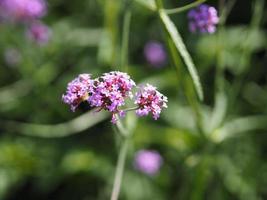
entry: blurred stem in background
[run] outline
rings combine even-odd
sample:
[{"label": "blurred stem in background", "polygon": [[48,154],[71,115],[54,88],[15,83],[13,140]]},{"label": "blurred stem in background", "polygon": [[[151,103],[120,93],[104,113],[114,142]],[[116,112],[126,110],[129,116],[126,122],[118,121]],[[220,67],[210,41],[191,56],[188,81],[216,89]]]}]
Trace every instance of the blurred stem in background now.
[{"label": "blurred stem in background", "polygon": [[[264,0],[255,0],[254,2],[253,13],[249,28],[245,34],[246,34],[246,38],[244,41],[244,45],[242,51],[243,51],[240,58],[240,65],[244,64],[245,68],[241,74],[239,74],[234,82],[230,102],[229,110],[233,110],[235,103],[236,103],[247,74],[250,68],[249,65],[252,63],[250,62],[251,58],[252,50],[248,47],[248,43],[250,39],[251,36],[255,30],[259,30],[259,29],[264,12]],[[241,62],[243,61],[244,62],[244,59],[247,59],[247,66],[243,63]]]},{"label": "blurred stem in background", "polygon": [[[129,7],[129,5],[124,5],[126,6],[126,10],[123,17],[123,29],[122,36],[121,53],[121,59],[120,66],[122,70],[122,71],[127,72],[128,70],[128,51],[129,39],[130,29],[131,15],[131,11]],[[126,1],[126,4],[128,4],[128,1]]]},{"label": "blurred stem in background", "polygon": [[217,48],[218,48],[216,68],[215,83],[215,93],[214,91],[215,97],[217,93],[216,91],[223,92],[224,92],[224,72],[223,74],[224,68],[222,60],[224,59],[223,56],[223,50],[224,48],[222,38],[223,35],[225,30],[224,26],[228,16],[230,13],[236,1],[237,0],[233,0],[229,1],[225,6],[225,2],[224,0],[220,0],[219,3],[219,15],[220,13],[219,20],[220,18],[217,34]]}]

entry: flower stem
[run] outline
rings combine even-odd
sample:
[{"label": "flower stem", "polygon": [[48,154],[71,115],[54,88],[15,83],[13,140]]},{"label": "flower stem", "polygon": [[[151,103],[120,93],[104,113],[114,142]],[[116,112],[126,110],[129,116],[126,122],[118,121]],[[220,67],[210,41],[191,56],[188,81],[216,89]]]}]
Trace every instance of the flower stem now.
[{"label": "flower stem", "polygon": [[135,107],[128,108],[123,110],[125,112],[136,110],[140,107],[139,106],[135,106]]},{"label": "flower stem", "polygon": [[167,14],[176,14],[187,10],[197,6],[202,3],[206,1],[207,0],[198,0],[194,2],[182,7],[170,9],[164,9]]},{"label": "flower stem", "polygon": [[125,12],[123,19],[123,30],[122,35],[121,52],[121,63],[120,61],[121,69],[123,69],[125,71],[129,71],[127,70],[128,66],[128,54],[129,36],[130,32],[131,14],[131,10],[129,8],[125,8],[127,9]]},{"label": "flower stem", "polygon": [[129,144],[129,140],[128,138],[124,138],[121,146],[117,163],[116,169],[115,176],[112,193],[111,198],[111,200],[117,200],[119,196],[121,185],[124,169],[127,153],[128,148]]}]

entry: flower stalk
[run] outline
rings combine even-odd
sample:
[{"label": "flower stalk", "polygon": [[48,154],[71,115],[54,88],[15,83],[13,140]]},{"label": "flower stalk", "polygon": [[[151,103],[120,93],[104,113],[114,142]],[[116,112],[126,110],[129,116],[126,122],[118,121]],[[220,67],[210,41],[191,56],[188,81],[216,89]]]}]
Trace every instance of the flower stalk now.
[{"label": "flower stalk", "polygon": [[[117,200],[119,196],[121,186],[124,170],[127,153],[129,144],[129,139],[128,137],[124,137],[122,142],[119,153],[119,155],[116,168],[115,175],[112,192],[111,199],[112,200]],[[118,129],[120,130],[119,127]]]},{"label": "flower stalk", "polygon": [[198,0],[185,6],[171,9],[164,9],[165,12],[170,15],[171,14],[175,14],[180,13],[184,11],[188,10],[197,6],[200,5],[200,4],[205,2],[207,0]]}]

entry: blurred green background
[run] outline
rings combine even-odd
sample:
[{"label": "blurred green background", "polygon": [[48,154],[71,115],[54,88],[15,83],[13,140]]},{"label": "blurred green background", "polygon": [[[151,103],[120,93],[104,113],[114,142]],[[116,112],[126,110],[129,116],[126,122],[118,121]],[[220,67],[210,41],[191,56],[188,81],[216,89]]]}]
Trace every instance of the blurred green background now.
[{"label": "blurred green background", "polygon": [[[0,24],[0,178],[0,200],[74,200],[109,199],[118,152],[118,140],[107,113],[103,112],[93,115],[86,105],[81,105],[75,113],[71,112],[68,106],[62,103],[61,98],[68,82],[81,73],[91,73],[95,78],[106,71],[126,69],[120,66],[123,18],[127,10],[131,11],[131,16],[127,71],[137,83],[150,82],[169,98],[168,109],[164,110],[160,119],[156,121],[148,117],[138,119],[132,114],[127,119],[134,128],[134,134],[128,155],[120,199],[131,200],[163,199],[200,200],[205,199],[212,200],[235,199],[246,200],[267,199],[267,67],[267,36],[266,29],[267,21],[266,2],[262,0],[237,0],[230,11],[231,0],[211,0],[206,2],[221,11],[229,11],[225,23],[221,23],[214,35],[192,34],[188,31],[186,12],[170,16],[181,34],[198,70],[204,91],[204,100],[201,104],[192,92],[192,85],[188,84],[187,71],[180,71],[178,78],[169,53],[167,62],[161,69],[150,66],[144,58],[143,49],[146,43],[152,40],[162,42],[167,49],[164,30],[157,14],[144,6],[151,1],[134,0],[129,4],[119,0],[78,0],[74,1],[48,0],[48,15],[42,20],[52,29],[52,37],[48,44],[40,46],[25,39],[24,27],[16,24]],[[133,159],[135,152],[140,149],[154,149],[160,152],[165,161],[158,176],[150,177],[135,170],[133,166]],[[14,48],[19,55],[19,60],[14,64],[6,63],[5,52]],[[188,0],[164,0],[165,8],[174,8],[193,2]],[[198,115],[194,110],[198,107]]]}]

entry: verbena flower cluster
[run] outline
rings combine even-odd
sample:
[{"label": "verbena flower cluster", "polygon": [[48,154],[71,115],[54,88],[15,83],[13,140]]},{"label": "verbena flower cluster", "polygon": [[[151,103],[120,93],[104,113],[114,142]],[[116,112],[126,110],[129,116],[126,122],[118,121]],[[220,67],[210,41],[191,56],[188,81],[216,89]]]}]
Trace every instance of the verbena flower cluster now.
[{"label": "verbena flower cluster", "polygon": [[218,16],[217,11],[214,7],[204,4],[202,4],[196,8],[189,11],[188,15],[189,23],[189,30],[194,33],[198,32],[203,33],[214,33],[216,30],[216,25],[217,25],[219,21],[219,17]]},{"label": "verbena flower cluster", "polygon": [[158,92],[155,87],[149,84],[147,84],[147,85],[141,88],[141,90],[136,93],[136,97],[135,102],[138,106],[138,110],[136,111],[137,115],[141,116],[145,116],[149,114],[150,113],[152,113],[153,117],[155,120],[158,119],[161,112],[161,110],[163,107],[167,108],[167,103],[166,105],[167,99],[167,97]]},{"label": "verbena flower cluster", "polygon": [[71,106],[71,110],[74,112],[80,103],[88,99],[88,96],[90,92],[91,94],[93,84],[93,80],[91,80],[91,76],[88,74],[80,74],[80,75],[69,83],[68,84],[66,94],[62,96],[62,99],[65,103],[70,105]]},{"label": "verbena flower cluster", "polygon": [[41,22],[39,20],[47,14],[47,5],[46,0],[0,0],[0,21],[7,23],[12,23],[17,24],[17,23],[26,25],[26,36],[32,41],[38,44],[44,44],[48,42],[51,35],[51,31],[49,27],[45,25]]},{"label": "verbena flower cluster", "polygon": [[95,79],[91,79],[91,74],[82,74],[73,80],[68,84],[66,93],[62,97],[63,102],[70,105],[72,111],[75,111],[81,102],[86,101],[92,107],[96,107],[100,110],[106,110],[112,113],[112,122],[116,124],[116,114],[121,117],[124,117],[127,109],[124,110],[125,104],[126,99],[131,99],[134,97],[135,101],[133,102],[137,105],[135,108],[137,116],[144,116],[152,113],[154,120],[158,119],[161,112],[162,108],[167,107],[167,98],[162,94],[158,92],[156,88],[148,84],[144,87],[142,87],[133,96],[132,91],[135,86],[136,86],[135,82],[131,79],[129,75],[125,73],[117,71],[112,71],[114,72],[104,73],[102,76]]},{"label": "verbena flower cluster", "polygon": [[153,150],[140,150],[135,154],[134,163],[134,168],[150,176],[153,176],[157,174],[161,167],[163,163],[163,160],[161,156],[157,151]]},{"label": "verbena flower cluster", "polygon": [[166,52],[163,46],[160,42],[155,41],[151,41],[147,43],[144,48],[144,55],[146,60],[150,65],[155,67],[159,67],[163,66],[166,62],[166,58],[167,58]]}]

